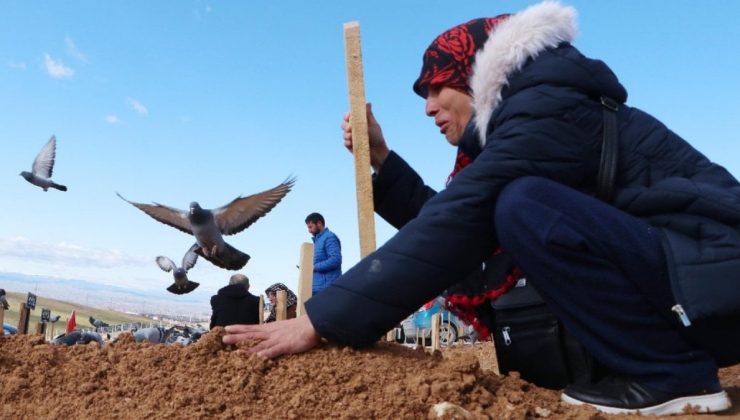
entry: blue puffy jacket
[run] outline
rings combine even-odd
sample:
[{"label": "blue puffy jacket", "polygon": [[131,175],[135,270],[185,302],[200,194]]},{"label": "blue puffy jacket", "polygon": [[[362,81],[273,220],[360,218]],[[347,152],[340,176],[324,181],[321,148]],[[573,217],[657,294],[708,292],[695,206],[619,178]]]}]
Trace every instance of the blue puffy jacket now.
[{"label": "blue puffy jacket", "polygon": [[342,262],[341,245],[339,238],[327,228],[325,228],[312,238],[314,245],[314,262],[313,273],[312,294],[316,294],[324,289],[334,282],[342,274],[341,267]]},{"label": "blue puffy jacket", "polygon": [[[586,58],[569,43],[576,27],[565,15],[534,6],[500,24],[486,42],[471,83],[475,114],[462,142],[477,150],[474,161],[457,174],[445,190],[435,194],[403,160],[392,152],[375,179],[376,210],[399,230],[395,236],[352,268],[334,284],[306,303],[307,313],[319,334],[333,341],[359,346],[372,343],[414,310],[473,271],[498,244],[493,217],[498,195],[511,180],[526,176],[544,177],[587,193],[594,193],[602,143],[603,110],[598,98],[606,95],[621,104],[618,113],[619,139],[619,163],[612,205],[649,223],[662,232],[675,302],[681,304],[691,320],[740,314],[740,183],[722,167],[715,164],[652,116],[626,105],[627,93],[610,69],[602,61]],[[550,9],[564,6],[543,3]],[[521,42],[509,42],[521,34]]]}]

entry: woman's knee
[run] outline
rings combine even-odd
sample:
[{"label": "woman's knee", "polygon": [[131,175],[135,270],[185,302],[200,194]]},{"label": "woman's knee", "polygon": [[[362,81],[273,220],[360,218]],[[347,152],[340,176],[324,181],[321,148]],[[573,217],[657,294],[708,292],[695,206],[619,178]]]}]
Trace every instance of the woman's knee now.
[{"label": "woman's knee", "polygon": [[506,233],[510,231],[516,232],[521,229],[522,225],[532,221],[525,220],[527,212],[522,211],[525,205],[542,196],[543,188],[547,188],[553,182],[544,178],[531,176],[527,176],[515,180],[511,182],[502,190],[497,201],[495,210],[494,219],[497,231],[500,235],[507,236]]}]

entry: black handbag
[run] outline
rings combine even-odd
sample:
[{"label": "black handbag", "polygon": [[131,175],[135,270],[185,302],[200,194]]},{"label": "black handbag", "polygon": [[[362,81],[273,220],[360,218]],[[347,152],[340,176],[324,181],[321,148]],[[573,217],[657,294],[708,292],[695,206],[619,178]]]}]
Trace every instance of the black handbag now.
[{"label": "black handbag", "polygon": [[516,370],[523,379],[542,387],[558,389],[568,384],[588,383],[598,379],[602,370],[579,342],[569,334],[562,324],[549,309],[533,286],[521,279],[517,285],[502,296],[491,303],[493,309],[492,318],[492,332],[500,373],[505,374]]}]

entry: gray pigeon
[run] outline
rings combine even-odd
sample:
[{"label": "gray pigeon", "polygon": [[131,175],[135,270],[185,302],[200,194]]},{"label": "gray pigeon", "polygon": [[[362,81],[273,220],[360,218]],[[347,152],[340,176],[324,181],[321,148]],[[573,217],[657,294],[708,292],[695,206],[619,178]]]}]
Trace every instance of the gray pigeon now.
[{"label": "gray pigeon", "polygon": [[179,268],[170,258],[163,256],[159,256],[155,259],[157,264],[163,271],[168,272],[173,271],[174,283],[167,288],[169,292],[180,295],[188,293],[196,289],[200,284],[196,282],[190,281],[187,276],[188,270],[194,266],[197,260],[198,256],[195,252],[199,245],[194,244],[186,253],[183,257],[181,265]]},{"label": "gray pigeon", "polygon": [[56,183],[51,180],[55,161],[56,143],[56,139],[53,135],[37,155],[32,166],[32,172],[23,171],[19,175],[32,184],[38,186],[46,191],[50,188],[54,188],[63,191],[67,191],[67,187]]},{"label": "gray pigeon", "polygon": [[97,328],[109,327],[109,324],[99,319],[93,318],[95,317],[90,316],[89,319],[90,324]]},{"label": "gray pigeon", "polygon": [[56,322],[60,319],[60,315],[57,315],[50,317],[49,322]]},{"label": "gray pigeon", "polygon": [[195,236],[197,246],[195,252],[217,266],[229,270],[239,270],[248,262],[250,256],[242,252],[225,242],[222,235],[232,235],[242,231],[274,208],[290,190],[294,184],[296,178],[288,178],[276,187],[247,197],[238,197],[228,204],[212,210],[204,209],[195,201],[190,204],[189,212],[155,203],[153,205],[131,202],[117,193],[120,198],[138,208],[156,220],[187,233]]}]

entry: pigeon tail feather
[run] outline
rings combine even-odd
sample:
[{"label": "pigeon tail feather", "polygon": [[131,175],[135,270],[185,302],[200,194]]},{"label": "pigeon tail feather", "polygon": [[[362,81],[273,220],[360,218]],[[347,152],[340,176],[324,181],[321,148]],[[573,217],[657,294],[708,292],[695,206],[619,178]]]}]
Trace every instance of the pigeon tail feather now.
[{"label": "pigeon tail feather", "polygon": [[219,267],[229,270],[238,270],[245,266],[251,257],[247,254],[235,248],[227,243],[225,243],[224,249],[219,252],[218,255],[214,255],[206,256],[202,248],[198,248],[195,252],[202,257]]},{"label": "pigeon tail feather", "polygon": [[174,283],[167,288],[166,290],[174,294],[180,295],[189,293],[196,289],[199,285],[199,283],[191,281],[187,281],[183,288],[178,287],[176,283]]}]

